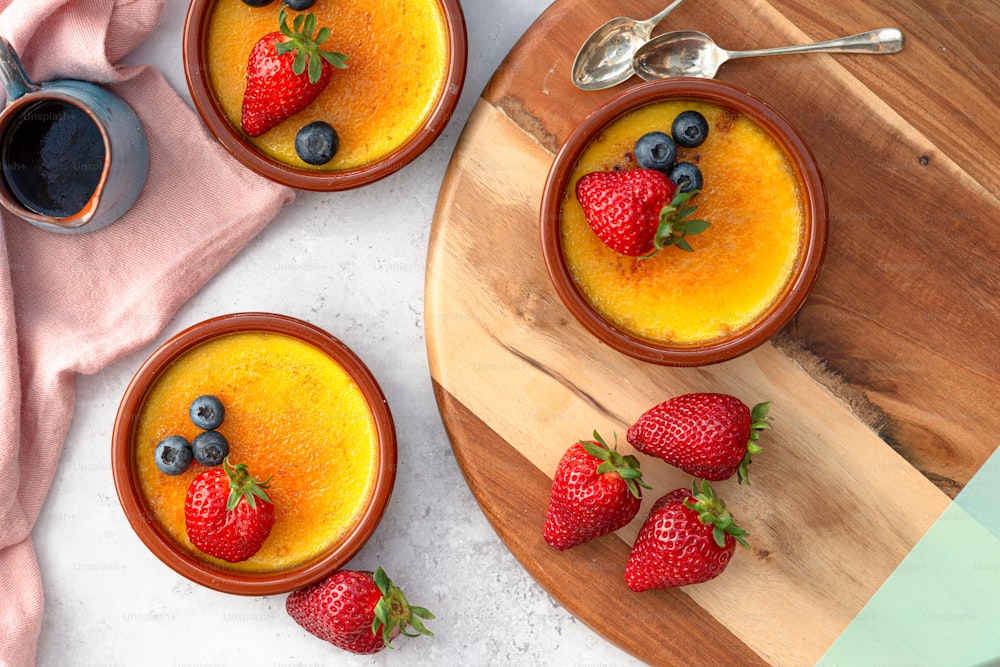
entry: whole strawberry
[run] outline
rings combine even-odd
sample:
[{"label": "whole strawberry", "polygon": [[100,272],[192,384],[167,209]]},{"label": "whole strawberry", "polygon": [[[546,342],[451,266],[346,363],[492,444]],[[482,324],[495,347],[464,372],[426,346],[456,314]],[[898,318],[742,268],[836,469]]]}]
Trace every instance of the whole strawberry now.
[{"label": "whole strawberry", "polygon": [[704,231],[711,224],[702,220],[686,220],[697,208],[684,206],[697,191],[678,193],[675,184],[662,172],[651,169],[590,172],[581,177],[576,184],[576,196],[582,207],[588,224],[605,245],[624,255],[647,258],[667,246],[674,245],[688,252],[693,250],[685,237]]},{"label": "whole strawberry", "polygon": [[278,17],[280,30],[267,34],[256,43],[249,56],[245,75],[246,85],[242,107],[241,127],[248,136],[255,137],[261,135],[304,108],[314,100],[328,83],[332,74],[332,67],[345,68],[347,56],[319,48],[329,37],[331,31],[325,26],[315,33],[317,20],[312,13],[295,15],[291,29],[287,23],[286,11],[283,7]]},{"label": "whole strawberry", "polygon": [[193,545],[205,553],[228,562],[239,562],[248,559],[258,551],[270,533],[275,521],[275,509],[265,491],[270,480],[259,482],[251,476],[245,464],[230,465],[227,457],[221,466],[204,471],[192,481],[188,489],[184,509],[187,534]]},{"label": "whole strawberry", "polygon": [[401,633],[407,636],[431,635],[420,619],[433,619],[434,615],[424,608],[410,605],[402,591],[395,586],[380,566],[373,572],[339,570],[325,580],[290,594],[286,601],[286,610],[295,621],[313,635],[347,651],[359,654],[373,654],[379,652]]},{"label": "whole strawberry", "polygon": [[610,449],[595,430],[593,441],[581,441],[568,448],[558,464],[553,480],[543,533],[545,541],[555,549],[565,550],[582,543],[610,533],[624,526],[634,518],[639,509],[641,498],[640,487],[651,488],[641,481],[638,459],[632,455],[622,456],[615,447]]},{"label": "whole strawberry", "polygon": [[690,490],[679,488],[662,497],[654,504],[633,545],[625,566],[625,580],[628,587],[634,591],[677,587],[704,582],[716,577],[724,571],[731,559],[737,542],[749,549],[745,540],[746,532],[737,526],[724,503],[708,483],[703,480],[700,492],[695,479]]},{"label": "whole strawberry", "polygon": [[657,457],[693,476],[714,481],[727,479],[736,473],[740,483],[749,482],[748,471],[751,456],[763,450],[758,443],[760,431],[770,427],[769,402],[758,404],[751,410],[738,399],[730,395],[715,393],[692,393],[676,397],[655,406],[642,415],[627,431],[627,441],[640,452]]}]

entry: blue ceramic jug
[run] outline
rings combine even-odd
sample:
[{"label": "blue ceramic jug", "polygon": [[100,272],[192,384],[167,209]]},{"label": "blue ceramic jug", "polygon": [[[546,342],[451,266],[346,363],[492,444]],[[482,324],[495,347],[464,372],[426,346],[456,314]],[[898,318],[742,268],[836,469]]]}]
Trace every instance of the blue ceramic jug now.
[{"label": "blue ceramic jug", "polygon": [[7,96],[7,105],[0,113],[0,205],[18,217],[38,227],[58,233],[75,234],[98,230],[122,216],[136,201],[146,181],[149,159],[147,139],[140,120],[131,107],[114,93],[96,84],[78,80],[62,79],[37,85],[30,82],[16,52],[5,39],[0,38],[0,79]]}]

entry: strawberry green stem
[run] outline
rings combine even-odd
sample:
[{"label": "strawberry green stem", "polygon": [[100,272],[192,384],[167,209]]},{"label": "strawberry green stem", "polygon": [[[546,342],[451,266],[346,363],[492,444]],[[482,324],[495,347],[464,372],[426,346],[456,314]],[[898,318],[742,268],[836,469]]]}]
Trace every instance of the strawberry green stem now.
[{"label": "strawberry green stem", "polygon": [[598,466],[597,473],[602,474],[609,472],[615,472],[622,478],[631,494],[637,498],[642,498],[638,486],[648,489],[652,489],[649,485],[642,481],[639,461],[634,455],[622,455],[617,449],[617,441],[614,447],[609,447],[596,430],[593,432],[594,442],[580,442],[589,454],[602,461]]},{"label": "strawberry green stem", "polygon": [[747,450],[739,464],[737,481],[741,484],[745,482],[749,485],[748,468],[751,461],[751,456],[761,453],[763,449],[759,443],[760,432],[767,429],[771,428],[770,422],[773,418],[768,415],[771,402],[764,402],[756,405],[751,411],[751,423],[749,437],[747,444]]},{"label": "strawberry green stem", "polygon": [[730,535],[745,548],[750,549],[745,539],[746,531],[739,527],[721,499],[707,481],[702,480],[700,492],[698,486],[698,480],[694,479],[692,483],[692,489],[691,498],[685,501],[684,506],[698,513],[698,518],[703,524],[713,526],[713,539],[720,548],[725,546],[725,539],[726,533]]},{"label": "strawberry green stem", "polygon": [[232,465],[227,456],[223,461],[222,467],[229,479],[230,494],[227,499],[226,511],[232,511],[243,497],[251,508],[256,508],[256,499],[258,498],[266,502],[271,502],[265,490],[268,486],[272,478],[268,477],[264,482],[260,482],[250,475],[248,468],[244,463]]},{"label": "strawberry green stem", "polygon": [[663,248],[673,245],[687,252],[695,251],[686,240],[686,235],[696,235],[706,230],[712,224],[704,220],[688,218],[696,211],[697,206],[686,206],[687,202],[700,191],[696,190],[688,192],[677,192],[671,202],[660,210],[659,226],[654,239],[654,250],[639,259],[647,259]]},{"label": "strawberry green stem", "polygon": [[380,634],[386,646],[392,648],[390,641],[393,632],[398,626],[401,634],[410,637],[415,637],[420,635],[433,636],[432,632],[425,627],[421,619],[430,620],[436,618],[427,609],[409,604],[403,592],[395,586],[382,568],[378,567],[373,574],[374,581],[382,596],[375,606],[372,627],[373,634]]},{"label": "strawberry green stem", "polygon": [[308,80],[315,85],[322,75],[322,62],[325,61],[335,68],[345,69],[347,56],[341,53],[323,50],[319,47],[330,37],[331,32],[328,27],[322,27],[316,33],[317,21],[315,15],[311,13],[296,15],[290,28],[287,23],[287,14],[283,6],[279,14],[279,28],[287,40],[276,43],[277,54],[295,52],[292,69],[296,75],[300,75],[308,69]]}]

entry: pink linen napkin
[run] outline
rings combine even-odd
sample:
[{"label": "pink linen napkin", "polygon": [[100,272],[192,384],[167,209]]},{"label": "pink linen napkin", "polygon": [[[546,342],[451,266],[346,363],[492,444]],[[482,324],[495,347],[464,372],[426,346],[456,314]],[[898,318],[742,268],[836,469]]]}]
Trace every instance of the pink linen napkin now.
[{"label": "pink linen napkin", "polygon": [[30,534],[53,479],[73,410],[75,373],[93,373],[154,339],[178,308],[229,260],[295,196],[293,191],[260,178],[237,163],[204,131],[201,122],[154,69],[147,67],[118,67],[114,65],[158,24],[164,0],[0,0],[0,32],[18,50],[30,79],[37,82],[60,78],[79,78],[108,85],[133,106],[144,125],[150,143],[150,172],[139,201],[125,216],[104,229],[84,235],[66,236],[39,230],[3,212],[0,233],[0,385],[4,402],[0,410],[0,664],[11,667],[34,664],[43,608],[41,580]]}]

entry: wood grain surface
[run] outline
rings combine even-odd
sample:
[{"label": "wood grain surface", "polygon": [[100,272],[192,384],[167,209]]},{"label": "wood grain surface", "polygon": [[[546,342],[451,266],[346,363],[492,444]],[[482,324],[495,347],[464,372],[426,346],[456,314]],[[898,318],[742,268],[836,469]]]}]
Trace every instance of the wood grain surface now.
[{"label": "wood grain surface", "polygon": [[[729,50],[802,43],[893,25],[908,38],[904,52],[889,57],[812,55],[744,60],[724,65],[718,78],[741,86],[780,111],[810,144],[827,184],[831,223],[827,260],[814,292],[798,315],[772,342],[737,360],[699,369],[664,368],[632,360],[596,342],[565,310],[550,285],[538,249],[538,208],[544,181],[555,153],[575,124],[622,88],[586,93],[573,88],[568,73],[578,46],[594,27],[614,16],[650,17],[661,3],[559,0],[537,20],[500,66],[471,113],[442,186],[429,248],[425,308],[428,355],[439,406],[457,459],[484,513],[521,563],[561,604],[611,641],[650,664],[814,664],[824,653],[996,446],[998,389],[997,196],[1000,186],[1000,112],[994,102],[1000,95],[1000,13],[995,2],[837,2],[687,1],[659,27],[703,29]],[[732,392],[748,403],[771,399],[776,422],[754,464],[750,488],[725,481],[718,489],[750,536],[752,551],[739,553],[718,580],[674,591],[629,593],[621,579],[625,558],[643,517],[655,498],[691,480],[663,463],[644,456],[642,469],[655,491],[647,493],[639,518],[616,534],[560,554],[540,537],[550,482],[557,460],[570,444],[597,429],[608,438],[619,435],[648,407],[675,394],[701,390]],[[707,632],[716,639],[711,654],[701,652]]]}]

